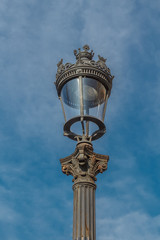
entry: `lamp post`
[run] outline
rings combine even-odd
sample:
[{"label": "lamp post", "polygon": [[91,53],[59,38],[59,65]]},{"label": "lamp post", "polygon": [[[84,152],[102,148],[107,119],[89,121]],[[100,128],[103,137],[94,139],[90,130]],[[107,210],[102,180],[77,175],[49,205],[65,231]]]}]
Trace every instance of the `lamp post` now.
[{"label": "lamp post", "polygon": [[96,175],[106,170],[109,156],[95,153],[93,151],[92,141],[96,140],[101,137],[106,132],[106,128],[104,124],[104,119],[106,110],[107,102],[111,92],[113,75],[112,77],[110,70],[106,65],[106,60],[98,54],[99,60],[97,61],[92,60],[94,55],[93,50],[89,51],[90,49],[88,45],[84,45],[83,49],[74,50],[74,54],[76,57],[76,63],[74,64],[69,63],[63,64],[63,58],[57,65],[56,83],[55,83],[58,95],[61,102],[65,122],[64,127],[64,135],[77,142],[76,148],[74,153],[67,157],[60,159],[63,173],[73,176],[73,190],[74,194],[73,211],[73,240],[96,240],[95,205]]}]

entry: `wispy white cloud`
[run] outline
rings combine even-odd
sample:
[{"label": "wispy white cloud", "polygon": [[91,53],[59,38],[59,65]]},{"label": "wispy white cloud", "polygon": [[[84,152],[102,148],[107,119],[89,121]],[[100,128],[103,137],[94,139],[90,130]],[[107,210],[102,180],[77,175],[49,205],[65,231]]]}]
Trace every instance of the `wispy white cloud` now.
[{"label": "wispy white cloud", "polygon": [[154,238],[154,239],[158,240],[159,238],[160,218],[160,216],[153,217],[146,214],[142,212],[131,212],[127,214],[119,217],[113,218],[111,218],[107,217],[107,212],[106,214],[106,218],[102,219],[98,219],[97,224],[98,222],[97,230],[98,228],[97,235],[97,239],[108,240],[112,240],[125,239],[123,240],[134,239],[142,240],[144,239],[149,240]]},{"label": "wispy white cloud", "polygon": [[21,218],[20,214],[19,214],[13,209],[1,200],[0,205],[0,221],[1,223],[4,222],[16,224],[18,221],[19,223]]},{"label": "wispy white cloud", "polygon": [[[159,211],[159,199],[150,191],[148,186],[146,186],[146,180],[141,181],[136,177],[131,176],[127,175],[119,176],[119,174],[112,174],[112,180],[107,178],[102,180],[104,181],[98,188],[106,189],[106,193],[103,197],[98,194],[96,203],[97,229],[97,239],[108,239],[112,240],[121,239],[150,239],[154,236],[157,240],[159,237],[160,218]],[[146,209],[146,205],[148,206]]]}]

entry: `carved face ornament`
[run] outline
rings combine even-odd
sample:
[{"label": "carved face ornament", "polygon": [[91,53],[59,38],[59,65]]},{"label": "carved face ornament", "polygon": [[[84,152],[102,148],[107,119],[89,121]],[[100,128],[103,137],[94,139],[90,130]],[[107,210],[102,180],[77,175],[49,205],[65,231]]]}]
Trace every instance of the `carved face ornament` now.
[{"label": "carved face ornament", "polygon": [[87,163],[87,159],[88,159],[86,155],[84,154],[84,150],[79,150],[79,154],[77,158],[79,162],[79,165],[83,166],[84,165]]}]

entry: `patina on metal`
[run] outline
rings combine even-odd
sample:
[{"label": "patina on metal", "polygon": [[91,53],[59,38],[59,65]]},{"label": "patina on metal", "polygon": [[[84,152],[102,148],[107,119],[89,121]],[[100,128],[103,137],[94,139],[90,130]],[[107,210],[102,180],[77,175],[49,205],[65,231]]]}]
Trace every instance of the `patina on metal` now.
[{"label": "patina on metal", "polygon": [[74,184],[73,185],[74,196],[73,211],[73,240],[96,240],[95,205],[95,194],[96,186],[95,181],[97,180],[96,175],[103,172],[107,169],[108,159],[109,161],[109,156],[98,154],[93,152],[93,145],[89,142],[79,142],[76,147],[75,152],[69,156],[60,160],[62,168],[62,172],[67,175],[72,175]]},{"label": "patina on metal", "polygon": [[[64,129],[64,135],[78,142],[74,153],[67,157],[60,159],[62,170],[64,174],[73,176],[73,190],[74,194],[73,211],[73,240],[96,240],[96,230],[95,207],[95,195],[96,185],[95,183],[97,174],[102,173],[107,169],[107,165],[109,160],[109,156],[95,153],[93,149],[92,141],[102,137],[106,130],[104,119],[106,110],[107,102],[111,92],[113,76],[111,74],[110,70],[106,64],[106,59],[98,55],[98,61],[93,60],[94,55],[93,50],[89,51],[90,49],[88,45],[84,45],[83,49],[74,50],[74,54],[76,58],[76,63],[74,64],[69,63],[63,64],[63,59],[61,59],[57,65],[58,66],[55,83],[59,99],[60,99],[65,120]],[[65,111],[66,107],[78,111],[78,114],[68,119],[67,113]],[[72,130],[72,126],[79,122],[82,129],[80,135]],[[93,109],[99,108],[103,105],[101,117],[94,116]],[[90,133],[90,123],[97,125],[97,129],[93,132]],[[63,99],[63,93],[66,89],[67,97]],[[77,90],[78,95],[74,94]]]},{"label": "patina on metal", "polygon": [[[98,55],[98,61],[93,60],[94,53],[92,49],[89,53],[90,49],[88,45],[85,45],[82,52],[81,49],[74,50],[74,54],[76,57],[76,64],[69,63],[63,64],[63,59],[61,59],[57,65],[58,69],[57,68],[56,80],[55,84],[59,98],[61,102],[63,112],[65,121],[64,128],[64,135],[68,137],[73,140],[78,141],[84,139],[84,134],[86,139],[92,141],[96,140],[101,137],[105,134],[106,130],[104,123],[103,124],[106,110],[107,102],[110,95],[112,86],[112,81],[114,77],[111,74],[110,70],[106,64],[106,59]],[[72,80],[76,81],[74,80],[79,79],[80,105],[80,111],[79,115],[72,118],[68,120],[66,117],[64,106],[61,95],[62,89]],[[97,102],[92,101],[88,101],[88,109],[85,108],[83,101],[84,95],[83,91],[84,91],[83,87],[82,82],[84,78],[90,79],[90,84],[94,84],[94,81],[98,82],[102,86],[103,86],[106,92],[106,96],[105,99],[103,98],[104,90],[100,90],[102,91],[97,96]],[[89,113],[89,108],[93,108],[102,104],[103,100],[105,102],[105,106],[103,111],[103,115],[102,119],[95,117]],[[70,129],[73,127],[71,126],[80,121],[83,129],[83,134],[77,134]],[[97,126],[97,129],[89,135],[89,124],[91,122]],[[79,108],[72,101],[68,101],[68,105],[72,108]],[[87,86],[91,96],[92,97],[93,92],[90,91],[96,90],[92,87]],[[86,133],[85,130],[84,123],[86,123]],[[73,91],[73,96],[75,93]],[[84,115],[84,110],[86,112]]]},{"label": "patina on metal", "polygon": [[58,69],[57,70],[56,78],[56,82],[55,82],[58,94],[58,96],[60,96],[61,90],[64,84],[68,81],[76,77],[82,76],[85,77],[90,77],[99,80],[109,90],[109,94],[110,96],[112,85],[112,81],[114,77],[115,76],[112,76],[109,68],[107,67],[106,62],[107,59],[104,58],[99,55],[98,56],[99,60],[97,61],[93,60],[93,56],[94,56],[93,50],[92,49],[90,53],[89,51],[90,49],[88,45],[86,45],[82,47],[84,51],[83,51],[79,48],[77,53],[77,50],[74,50],[74,55],[76,56],[76,60],[77,60],[75,64],[69,63],[63,64],[63,59],[61,59],[57,65]]}]

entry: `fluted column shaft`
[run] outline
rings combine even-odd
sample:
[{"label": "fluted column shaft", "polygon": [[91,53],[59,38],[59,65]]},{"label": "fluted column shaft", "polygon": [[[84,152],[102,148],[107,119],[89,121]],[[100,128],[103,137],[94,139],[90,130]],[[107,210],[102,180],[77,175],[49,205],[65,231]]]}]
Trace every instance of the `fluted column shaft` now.
[{"label": "fluted column shaft", "polygon": [[80,182],[73,185],[74,196],[73,213],[73,240],[96,240],[96,234],[95,209],[95,193],[96,185],[92,183],[82,182]]},{"label": "fluted column shaft", "polygon": [[73,240],[96,240],[95,212],[95,197],[96,183],[95,185],[96,178],[96,174],[104,172],[107,168],[107,164],[110,156],[98,154],[93,152],[93,148],[91,142],[79,142],[76,147],[75,152],[69,156],[60,160],[62,167],[62,171],[67,175],[72,175],[74,184],[73,186],[74,196],[73,220]]}]

